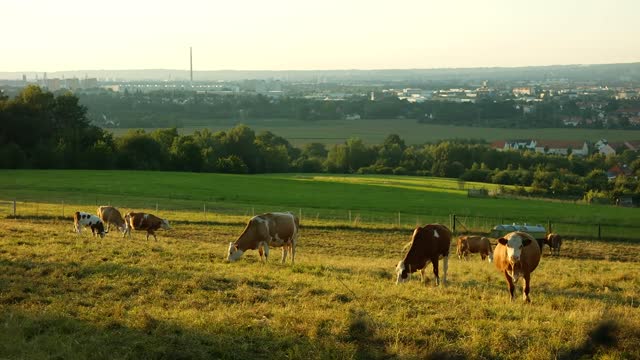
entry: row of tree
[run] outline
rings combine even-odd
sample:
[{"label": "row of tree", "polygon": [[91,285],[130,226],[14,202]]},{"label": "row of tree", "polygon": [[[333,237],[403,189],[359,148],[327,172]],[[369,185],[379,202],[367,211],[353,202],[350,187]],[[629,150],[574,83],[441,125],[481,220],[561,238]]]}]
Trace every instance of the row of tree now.
[{"label": "row of tree", "polygon": [[[356,114],[363,119],[414,119],[420,122],[452,125],[531,128],[536,127],[563,127],[563,117],[583,115],[590,119],[595,116],[579,109],[575,100],[546,97],[544,101],[525,107],[511,99],[481,98],[475,103],[460,103],[449,101],[427,101],[416,103],[398,99],[395,95],[382,96],[374,101],[365,96],[355,96],[339,101],[326,101],[301,97],[270,98],[266,96],[242,94],[232,95],[202,94],[189,91],[157,91],[146,93],[113,93],[109,92],[85,94],[80,95],[81,103],[89,107],[89,116],[94,122],[103,126],[129,128],[160,127],[181,127],[186,123],[204,125],[217,119],[233,120],[256,119],[292,119],[309,121],[343,119]],[[628,121],[608,122],[609,127],[631,126]],[[616,101],[611,101],[610,112],[623,105]],[[601,120],[596,120],[590,126],[599,127],[605,126]]]},{"label": "row of tree", "polygon": [[[267,131],[258,134],[243,124],[226,131],[212,132],[205,129],[190,135],[180,135],[176,128],[159,129],[152,132],[133,130],[118,138],[89,123],[86,116],[86,108],[80,105],[77,98],[69,93],[55,96],[36,87],[29,87],[13,99],[0,97],[0,168],[122,169],[238,173],[308,172],[416,175],[458,178],[462,181],[473,181],[519,186],[518,191],[525,194],[525,187],[540,195],[582,197],[589,193],[591,197],[616,197],[624,194],[639,195],[640,187],[637,178],[640,174],[640,159],[636,152],[626,151],[618,156],[605,157],[596,155],[585,158],[575,157],[549,156],[533,152],[497,151],[482,141],[445,141],[433,144],[408,145],[397,135],[389,135],[382,144],[369,145],[356,137],[328,148],[322,143],[307,144],[301,149],[294,147],[285,139]],[[614,182],[608,180],[606,170],[618,164],[628,164],[633,175],[620,177]]]}]

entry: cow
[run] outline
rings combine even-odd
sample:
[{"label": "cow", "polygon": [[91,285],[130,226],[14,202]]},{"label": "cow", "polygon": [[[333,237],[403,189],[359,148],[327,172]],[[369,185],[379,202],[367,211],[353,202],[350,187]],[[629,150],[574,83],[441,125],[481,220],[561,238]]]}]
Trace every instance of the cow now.
[{"label": "cow", "polygon": [[562,238],[559,234],[555,233],[549,233],[545,239],[545,243],[550,247],[550,251],[551,255],[555,255],[559,256],[560,254],[560,250],[562,243]]},{"label": "cow", "polygon": [[158,217],[152,214],[137,212],[130,212],[125,215],[125,230],[123,234],[123,239],[128,234],[131,238],[131,229],[136,230],[146,230],[147,232],[146,239],[149,240],[149,235],[152,235],[157,242],[155,231],[161,228],[166,229],[171,229],[171,228],[167,220]]},{"label": "cow", "polygon": [[540,261],[541,252],[537,241],[530,235],[526,233],[517,231],[506,234],[504,237],[498,239],[498,243],[495,248],[493,258],[496,268],[503,273],[507,282],[511,300],[514,300],[515,283],[522,277],[525,282],[523,289],[523,301],[530,302],[529,294],[531,273],[535,270]]},{"label": "cow", "polygon": [[397,276],[396,285],[406,281],[411,273],[420,270],[422,282],[426,282],[426,270],[427,262],[431,260],[436,281],[436,286],[440,284],[440,280],[438,270],[438,259],[443,256],[443,266],[444,270],[443,283],[446,284],[446,279],[448,267],[448,258],[451,240],[451,231],[445,226],[438,224],[428,224],[423,227],[418,227],[413,231],[409,249],[403,260],[400,261],[396,267],[396,272]]},{"label": "cow", "polygon": [[120,231],[124,232],[126,227],[124,220],[120,212],[117,208],[110,206],[101,206],[97,208],[97,213],[99,217],[107,226],[107,231],[109,231],[111,224],[115,225]]},{"label": "cow", "polygon": [[100,218],[95,215],[89,213],[81,212],[75,212],[74,217],[74,229],[79,235],[82,231],[82,227],[90,227],[93,235],[94,236],[98,235],[103,239],[107,232],[104,227],[104,224]]},{"label": "cow", "polygon": [[469,235],[467,236],[462,236],[458,237],[457,244],[457,254],[459,259],[464,258],[466,261],[468,253],[480,253],[482,261],[486,259],[491,263],[493,259],[492,250],[491,244],[488,238],[480,236]]},{"label": "cow", "polygon": [[299,220],[296,216],[289,212],[275,212],[273,213],[266,213],[252,217],[239,237],[235,242],[230,242],[228,250],[227,260],[231,262],[238,260],[248,249],[254,250],[258,249],[261,260],[268,261],[269,251],[269,247],[282,247],[282,255],[281,262],[286,263],[287,253],[291,251],[291,263],[293,266],[295,259],[295,252],[299,229]]}]

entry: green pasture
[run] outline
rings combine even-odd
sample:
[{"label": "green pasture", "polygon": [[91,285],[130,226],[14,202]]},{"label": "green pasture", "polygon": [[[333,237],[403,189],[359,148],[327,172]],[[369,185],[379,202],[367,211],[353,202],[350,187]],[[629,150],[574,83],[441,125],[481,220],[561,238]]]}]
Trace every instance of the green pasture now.
[{"label": "green pasture", "polygon": [[[408,144],[418,144],[448,139],[483,139],[490,142],[498,140],[520,139],[596,141],[603,138],[614,142],[640,139],[640,132],[631,130],[591,129],[565,129],[551,128],[535,129],[489,128],[419,124],[415,120],[407,119],[361,120],[334,120],[308,121],[277,119],[265,120],[254,120],[249,119],[241,121],[232,121],[216,120],[206,125],[188,125],[178,130],[183,134],[190,134],[197,130],[207,128],[213,131],[227,130],[241,123],[245,124],[257,132],[268,130],[285,138],[295,145],[300,145],[312,142],[319,142],[327,144],[341,143],[351,137],[357,137],[369,144],[380,144],[390,133],[398,134]],[[107,129],[119,137],[130,129]],[[151,131],[155,129],[145,129]]]},{"label": "green pasture", "polygon": [[95,213],[95,205],[109,204],[127,209],[145,209],[167,213],[176,212],[175,217],[180,218],[180,212],[185,210],[200,213],[198,221],[214,221],[222,215],[233,215],[243,219],[250,215],[270,211],[291,211],[301,216],[303,223],[332,220],[336,225],[375,227],[409,227],[430,222],[450,223],[450,214],[456,214],[462,225],[458,230],[490,231],[490,227],[498,223],[525,222],[532,224],[565,223],[558,229],[566,233],[593,237],[597,236],[597,225],[602,224],[603,237],[632,237],[638,230],[633,227],[640,223],[640,213],[637,209],[535,199],[493,198],[468,198],[466,189],[484,187],[495,190],[495,185],[465,182],[450,179],[419,177],[291,174],[245,175],[124,171],[18,170],[2,170],[0,176],[0,215],[12,215],[12,201],[17,200],[16,215],[67,215],[83,207]]}]

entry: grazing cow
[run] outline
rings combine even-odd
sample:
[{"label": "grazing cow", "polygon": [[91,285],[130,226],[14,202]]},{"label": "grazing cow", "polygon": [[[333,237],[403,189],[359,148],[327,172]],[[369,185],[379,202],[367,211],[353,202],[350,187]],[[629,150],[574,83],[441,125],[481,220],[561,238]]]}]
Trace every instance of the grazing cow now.
[{"label": "grazing cow", "polygon": [[125,230],[123,235],[123,239],[127,234],[131,237],[131,229],[136,230],[146,230],[147,232],[146,239],[149,240],[149,235],[153,235],[154,238],[157,242],[157,238],[154,232],[160,228],[167,229],[171,229],[167,220],[163,219],[151,214],[143,213],[130,212],[125,215]]},{"label": "grazing cow", "polygon": [[555,255],[559,256],[560,254],[560,250],[562,243],[562,238],[559,234],[555,233],[551,233],[546,236],[545,242],[550,248],[551,255]]},{"label": "grazing cow", "polygon": [[495,248],[493,257],[496,268],[503,273],[507,282],[511,300],[514,300],[514,295],[515,285],[521,276],[524,278],[523,297],[524,301],[530,302],[529,294],[530,288],[530,276],[539,263],[541,254],[537,241],[529,234],[522,232],[511,232],[498,239],[498,243]]},{"label": "grazing cow", "polygon": [[440,284],[438,269],[438,259],[443,256],[443,266],[444,270],[443,283],[446,284],[446,280],[448,265],[448,258],[451,240],[451,231],[446,227],[439,224],[429,224],[422,227],[417,227],[413,232],[409,250],[404,259],[400,261],[396,267],[397,279],[396,284],[406,281],[411,273],[420,270],[422,281],[426,281],[425,275],[427,262],[431,260],[436,281],[436,286]]},{"label": "grazing cow", "polygon": [[482,260],[488,259],[488,262],[492,262],[493,258],[492,252],[492,248],[490,242],[488,238],[480,236],[469,235],[467,236],[462,236],[458,237],[457,244],[457,254],[459,259],[464,258],[466,261],[468,253],[480,253]]},{"label": "grazing cow", "polygon": [[110,225],[112,224],[116,226],[120,231],[124,232],[126,227],[124,220],[119,210],[114,207],[110,206],[101,206],[97,208],[97,213],[99,217],[107,226],[107,231],[110,230]]},{"label": "grazing cow", "polygon": [[83,212],[75,212],[74,217],[74,228],[77,233],[81,233],[83,227],[90,227],[93,235],[94,236],[99,235],[102,239],[108,231],[105,231],[104,225],[101,219],[95,215]]},{"label": "grazing cow", "polygon": [[268,259],[269,253],[269,247],[282,247],[282,263],[285,263],[288,251],[291,251],[291,263],[294,264],[296,243],[298,237],[299,223],[299,219],[291,213],[287,212],[283,213],[268,213],[255,216],[251,218],[239,238],[234,242],[230,242],[229,246],[227,259],[231,262],[237,260],[249,249],[253,250],[258,249],[261,260],[264,256],[265,263]]}]

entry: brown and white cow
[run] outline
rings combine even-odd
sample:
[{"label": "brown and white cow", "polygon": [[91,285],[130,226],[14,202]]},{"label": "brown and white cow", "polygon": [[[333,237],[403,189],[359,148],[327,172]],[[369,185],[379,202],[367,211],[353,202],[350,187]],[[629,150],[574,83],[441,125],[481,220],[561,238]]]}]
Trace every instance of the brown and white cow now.
[{"label": "brown and white cow", "polygon": [[125,215],[125,230],[123,235],[123,239],[128,234],[131,238],[131,229],[136,230],[146,230],[147,232],[146,239],[149,240],[149,235],[152,235],[157,242],[155,231],[161,228],[166,229],[171,229],[167,220],[158,217],[153,214],[130,212]]},{"label": "brown and white cow", "polygon": [[93,235],[94,236],[99,235],[102,239],[108,231],[105,231],[104,225],[101,219],[94,215],[89,213],[81,212],[75,212],[74,217],[74,228],[77,233],[81,233],[83,227],[90,227]]},{"label": "brown and white cow", "polygon": [[450,230],[445,226],[438,224],[429,224],[422,227],[417,227],[413,232],[409,249],[403,260],[400,261],[396,267],[397,278],[396,285],[406,281],[411,273],[420,270],[422,281],[425,282],[426,278],[425,274],[428,261],[431,261],[437,285],[441,284],[438,271],[438,261],[441,256],[443,259],[443,271],[444,269],[443,283],[446,284],[446,279],[448,267],[448,258],[452,236]]},{"label": "brown and white cow", "polygon": [[116,226],[120,231],[124,232],[126,227],[124,220],[120,212],[117,208],[110,206],[101,206],[97,208],[97,213],[99,217],[107,226],[107,231],[110,230],[110,225],[112,224]]},{"label": "brown and white cow", "polygon": [[488,262],[492,262],[493,258],[492,249],[490,241],[488,238],[481,236],[469,235],[458,237],[457,244],[457,254],[459,259],[464,258],[466,261],[468,253],[479,253],[482,260],[488,259]]},{"label": "brown and white cow", "polygon": [[299,221],[297,217],[291,213],[287,212],[277,212],[258,215],[251,218],[239,238],[234,242],[230,242],[229,246],[227,259],[231,262],[237,260],[249,249],[253,250],[258,249],[261,260],[264,254],[264,261],[268,261],[269,251],[269,247],[282,247],[282,263],[285,263],[288,251],[291,251],[291,263],[294,265],[296,244],[298,236],[299,226]]},{"label": "brown and white cow", "polygon": [[524,301],[529,302],[530,280],[531,274],[536,268],[539,263],[541,254],[538,242],[529,234],[522,232],[511,232],[498,239],[498,243],[495,248],[493,257],[496,268],[503,273],[507,282],[511,300],[514,299],[515,284],[522,277],[525,282],[523,289],[523,297]]},{"label": "brown and white cow", "polygon": [[561,236],[559,234],[555,233],[551,233],[546,236],[545,242],[550,248],[551,255],[555,255],[559,256],[560,254],[560,250],[563,240]]}]

